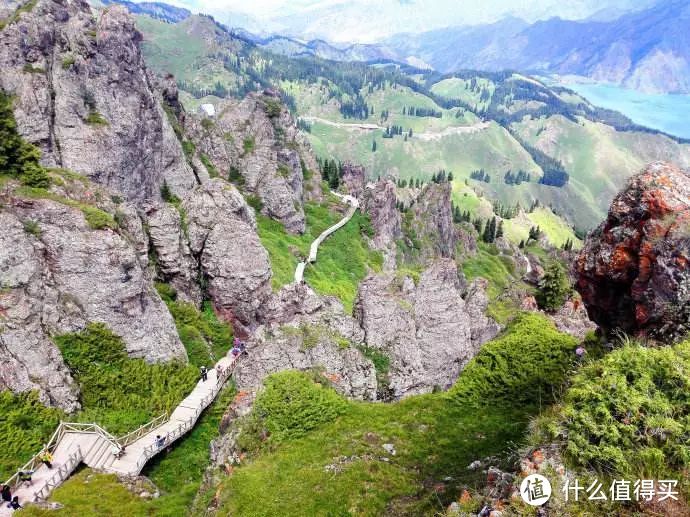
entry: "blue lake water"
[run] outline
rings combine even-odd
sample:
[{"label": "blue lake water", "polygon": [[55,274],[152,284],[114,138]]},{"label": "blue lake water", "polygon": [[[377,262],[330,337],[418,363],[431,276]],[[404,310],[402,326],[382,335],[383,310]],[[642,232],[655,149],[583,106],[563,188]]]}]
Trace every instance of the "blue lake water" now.
[{"label": "blue lake water", "polygon": [[660,94],[647,94],[609,84],[583,83],[570,82],[563,85],[588,99],[592,104],[621,112],[638,124],[662,131],[683,138],[690,138],[690,95]]}]

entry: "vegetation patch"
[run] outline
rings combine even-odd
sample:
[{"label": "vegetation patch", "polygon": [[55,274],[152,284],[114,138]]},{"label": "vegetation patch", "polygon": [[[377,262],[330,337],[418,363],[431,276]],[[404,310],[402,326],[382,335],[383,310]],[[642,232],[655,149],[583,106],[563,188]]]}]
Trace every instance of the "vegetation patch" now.
[{"label": "vegetation patch", "polygon": [[[254,411],[252,424],[244,428],[255,433],[258,439],[244,441],[248,450],[259,444],[251,458],[221,483],[219,515],[391,515],[394,507],[400,515],[440,515],[451,501],[457,500],[463,487],[485,487],[485,473],[466,469],[477,458],[495,456],[498,468],[514,464],[510,452],[524,434],[529,418],[539,411],[539,393],[546,402],[563,383],[573,355],[574,339],[559,333],[548,320],[538,315],[527,315],[516,320],[500,338],[489,344],[470,363],[451,392],[411,397],[399,402],[386,404],[349,401],[335,402],[334,393],[315,383],[306,373],[286,372],[269,377],[270,394],[260,413]],[[396,456],[388,455],[382,446],[386,442],[396,448]],[[271,437],[263,442],[259,437],[268,430],[269,420]],[[500,371],[494,375],[491,361],[496,361]],[[266,498],[266,487],[271,487],[271,496]],[[443,484],[443,491],[432,488]],[[329,414],[329,419],[321,418],[323,413]],[[489,388],[497,382],[495,392]],[[275,434],[285,438],[274,440]]]},{"label": "vegetation patch", "polygon": [[254,151],[255,147],[255,138],[252,136],[248,136],[250,137],[246,137],[243,141],[243,146],[244,154],[246,155],[250,154]]},{"label": "vegetation patch", "polygon": [[75,59],[74,55],[70,54],[67,54],[62,60],[62,64],[61,62],[62,67],[64,70],[68,70],[75,63]]},{"label": "vegetation patch", "polygon": [[85,120],[86,123],[93,126],[105,126],[109,125],[107,119],[101,114],[95,110],[91,110],[87,116]]},{"label": "vegetation patch", "polygon": [[190,363],[196,366],[212,365],[231,348],[233,341],[233,332],[230,325],[219,321],[210,302],[204,301],[201,312],[193,304],[177,300],[177,294],[174,289],[167,284],[157,282],[156,287],[161,297],[165,302],[175,322],[180,338],[186,349]]},{"label": "vegetation patch", "polygon": [[219,174],[215,166],[207,155],[201,153],[199,157],[201,161],[206,168],[208,172],[210,177],[213,178],[219,177]]},{"label": "vegetation patch", "polygon": [[175,362],[150,364],[141,359],[132,359],[128,357],[122,340],[104,325],[93,323],[81,332],[58,336],[54,339],[80,388],[80,399],[83,409],[77,416],[79,421],[96,422],[115,435],[123,434],[132,430],[164,412],[172,410],[191,390],[198,380],[198,372],[196,367]]}]

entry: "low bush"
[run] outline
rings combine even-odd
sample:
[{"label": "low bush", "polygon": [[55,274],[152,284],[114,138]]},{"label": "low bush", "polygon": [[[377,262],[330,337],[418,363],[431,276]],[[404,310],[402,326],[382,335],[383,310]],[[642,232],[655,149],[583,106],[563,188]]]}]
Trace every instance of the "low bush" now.
[{"label": "low bush", "polygon": [[284,371],[268,377],[264,382],[264,388],[257,397],[255,404],[255,411],[264,421],[273,441],[279,442],[300,436],[343,413],[347,407],[347,402],[335,392],[332,388],[316,383],[303,373],[292,371]]},{"label": "low bush", "polygon": [[565,455],[572,464],[622,476],[662,476],[670,471],[690,468],[690,364],[690,340],[673,347],[663,348],[649,348],[630,342],[599,360],[584,366],[575,377],[563,400],[559,429],[565,436]]}]

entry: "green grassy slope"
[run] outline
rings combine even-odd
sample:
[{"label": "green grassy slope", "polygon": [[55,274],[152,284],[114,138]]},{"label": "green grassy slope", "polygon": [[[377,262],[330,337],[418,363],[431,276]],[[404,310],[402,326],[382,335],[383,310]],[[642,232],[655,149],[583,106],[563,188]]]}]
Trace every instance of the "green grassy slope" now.
[{"label": "green grassy slope", "polygon": [[[575,340],[559,333],[542,317],[531,315],[518,318],[504,335],[486,346],[467,367],[449,393],[413,397],[391,404],[345,402],[345,409],[333,408],[328,397],[319,396],[320,387],[315,386],[310,390],[283,390],[290,402],[315,421],[294,438],[276,441],[271,438],[261,446],[260,452],[223,481],[219,515],[432,515],[458,496],[459,487],[483,485],[485,474],[467,469],[467,465],[477,458],[494,455],[499,466],[508,459],[513,444],[520,441],[529,419],[538,409],[538,400],[547,401],[552,388],[562,383],[569,368]],[[272,413],[265,413],[272,429],[289,432],[305,425],[304,419],[296,423],[290,414]],[[324,424],[319,417],[327,409],[336,409],[340,416]],[[394,444],[396,456],[387,455],[382,446],[386,443]],[[289,381],[290,376],[280,373],[275,382]],[[443,490],[433,490],[437,484],[443,485]]]}]

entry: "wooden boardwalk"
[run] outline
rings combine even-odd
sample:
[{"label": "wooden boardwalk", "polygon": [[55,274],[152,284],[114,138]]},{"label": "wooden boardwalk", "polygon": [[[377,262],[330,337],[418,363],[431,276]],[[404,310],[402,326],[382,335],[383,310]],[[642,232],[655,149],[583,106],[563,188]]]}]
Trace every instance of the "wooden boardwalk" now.
[{"label": "wooden boardwalk", "polygon": [[350,206],[345,217],[335,224],[325,230],[311,243],[309,256],[306,261],[299,263],[296,268],[294,282],[298,283],[302,282],[305,269],[308,263],[314,263],[316,260],[319,246],[323,243],[324,240],[336,231],[346,225],[351,220],[359,205],[359,201],[354,196],[332,193],[349,204]]},{"label": "wooden boardwalk", "polygon": [[[150,459],[193,428],[204,409],[210,405],[234,370],[239,358],[229,354],[219,360],[215,367],[209,370],[207,380],[200,380],[190,394],[179,404],[168,418],[164,414],[121,438],[116,438],[96,424],[70,423],[62,421],[46,446],[53,456],[52,468],[48,468],[39,459],[42,451],[19,470],[33,470],[32,484],[20,483],[16,474],[6,482],[12,487],[12,496],[18,495],[21,505],[46,499],[52,490],[63,482],[81,462],[95,469],[120,475],[137,476]],[[3,505],[0,509],[0,517],[12,514],[12,510]],[[119,449],[124,449],[124,454],[118,458],[114,453]],[[163,437],[163,446],[157,443],[157,436]],[[218,376],[217,366],[222,368],[222,374]]]}]

